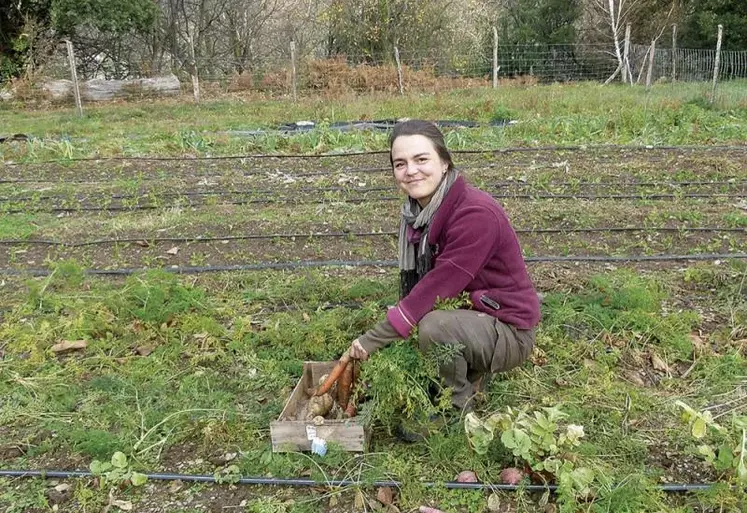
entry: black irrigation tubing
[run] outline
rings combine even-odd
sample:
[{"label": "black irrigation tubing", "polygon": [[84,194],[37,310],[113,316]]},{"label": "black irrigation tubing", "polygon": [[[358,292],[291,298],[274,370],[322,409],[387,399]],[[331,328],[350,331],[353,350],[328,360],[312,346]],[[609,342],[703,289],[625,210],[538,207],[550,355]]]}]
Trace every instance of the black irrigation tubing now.
[{"label": "black irrigation tubing", "polygon": [[[712,182],[708,181],[690,182],[592,182],[564,182],[541,184],[532,184],[519,181],[511,182],[504,181],[484,184],[485,188],[499,188],[514,187],[519,189],[534,188],[545,190],[552,187],[589,188],[616,187],[622,188],[633,187],[664,187],[717,186],[735,188],[747,186],[747,181],[734,182],[724,181]],[[290,183],[285,186],[277,186],[273,188],[259,189],[217,189],[205,191],[157,192],[157,197],[182,197],[248,195],[271,194],[275,192],[286,191],[309,193],[344,192],[366,193],[371,192],[396,191],[396,186],[347,187],[343,186],[311,187],[311,186],[292,187]],[[0,202],[11,202],[65,199],[73,199],[62,195],[0,197]],[[145,191],[138,194],[114,194],[107,197],[111,199],[130,199],[141,198],[149,192]],[[76,200],[81,201],[87,197],[77,195]]]},{"label": "black irrigation tubing", "polygon": [[[159,268],[163,271],[179,274],[195,274],[211,272],[224,272],[270,270],[288,270],[327,267],[398,267],[398,260],[326,260],[320,261],[273,262],[261,262],[253,264],[244,264],[205,266],[175,266]],[[678,261],[707,261],[714,260],[747,259],[747,253],[726,253],[724,254],[657,255],[597,256],[547,256],[525,257],[524,262],[529,263],[555,263],[588,262],[604,263],[617,262],[655,262]],[[100,276],[116,276],[129,275],[147,271],[153,268],[121,268],[119,269],[88,269],[84,272],[89,275]],[[54,271],[47,269],[7,269],[0,269],[0,275],[21,276],[27,275],[34,276],[48,276]]]},{"label": "black irrigation tubing", "polygon": [[[289,487],[351,487],[362,488],[369,487],[374,488],[387,487],[401,489],[404,483],[394,480],[371,481],[341,480],[317,480],[301,478],[255,477],[242,477],[231,483],[245,485],[282,486]],[[421,485],[427,488],[438,488],[472,490],[546,492],[544,491],[557,492],[557,485],[540,485],[536,484],[522,485],[513,485],[498,483],[463,483],[452,481],[441,481],[439,482],[422,482]],[[0,470],[0,477],[19,478],[65,479],[78,478],[90,478],[97,477],[89,471],[42,470]],[[172,481],[223,484],[225,480],[213,475],[162,473],[145,473],[146,478],[151,481]],[[657,485],[657,489],[662,492],[671,493],[705,491],[720,483],[712,482],[703,483],[673,483]]]},{"label": "black irrigation tubing", "polygon": [[[86,157],[50,160],[34,162],[4,162],[5,166],[24,166],[63,163],[101,161],[201,161],[224,160],[257,159],[287,159],[291,158],[306,159],[331,158],[388,154],[389,150],[371,150],[366,151],[339,153],[311,154],[255,154],[220,156],[190,157],[123,156],[105,157]],[[483,154],[554,151],[583,151],[606,150],[635,151],[747,151],[747,145],[742,146],[730,145],[694,145],[676,146],[636,145],[592,144],[590,145],[556,145],[529,147],[517,147],[471,150],[449,150],[453,154]]]},{"label": "black irrigation tubing", "polygon": [[[219,241],[252,240],[293,239],[305,240],[317,238],[339,238],[358,237],[397,236],[398,231],[360,232],[311,232],[237,235],[178,237],[147,237],[101,239],[79,242],[68,242],[52,240],[35,239],[10,239],[0,240],[0,245],[41,245],[58,246],[74,248],[95,245],[133,243],[197,243]],[[517,234],[576,233],[604,233],[645,231],[650,232],[718,232],[747,233],[747,228],[722,227],[718,226],[712,227],[639,227],[603,227],[581,228],[540,228],[514,229]]]},{"label": "black irrigation tubing", "polygon": [[[40,208],[10,209],[4,210],[0,209],[0,213],[11,214],[70,212],[109,212],[151,210],[178,207],[189,208],[214,206],[281,203],[290,205],[307,204],[358,203],[381,201],[402,201],[401,196],[385,196],[381,197],[353,198],[327,198],[321,201],[314,198],[283,197],[225,201],[218,203],[209,203],[203,202],[197,203],[189,202],[185,204],[116,206],[89,206]],[[586,194],[505,194],[491,195],[497,199],[523,199],[538,200],[543,199],[624,200],[630,199],[655,201],[673,199],[744,198],[744,194],[737,194],[717,193],[711,194],[689,193],[687,194],[612,194],[608,195]]]}]

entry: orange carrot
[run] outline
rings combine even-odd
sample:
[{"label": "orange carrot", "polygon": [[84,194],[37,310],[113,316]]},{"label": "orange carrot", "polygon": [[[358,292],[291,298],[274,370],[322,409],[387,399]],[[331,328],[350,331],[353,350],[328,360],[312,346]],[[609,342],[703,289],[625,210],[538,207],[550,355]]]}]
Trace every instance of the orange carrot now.
[{"label": "orange carrot", "polygon": [[357,412],[357,407],[355,402],[352,398],[349,401],[345,410],[345,414],[350,418],[355,417],[355,416]]},{"label": "orange carrot", "polygon": [[357,412],[356,398],[353,392],[354,391],[358,381],[360,372],[360,360],[353,360],[352,363],[353,368],[352,375],[352,380],[350,388],[350,396],[347,405],[345,409],[345,414],[349,417],[354,417]]},{"label": "orange carrot", "polygon": [[315,394],[317,396],[323,395],[323,394],[328,392],[334,384],[341,376],[351,358],[347,351],[342,356],[331,372],[329,373],[328,377],[324,383],[320,385]]},{"label": "orange carrot", "polygon": [[353,381],[353,377],[354,361],[349,361],[346,366],[337,384],[337,391],[338,403],[343,411],[347,406],[351,393]]}]

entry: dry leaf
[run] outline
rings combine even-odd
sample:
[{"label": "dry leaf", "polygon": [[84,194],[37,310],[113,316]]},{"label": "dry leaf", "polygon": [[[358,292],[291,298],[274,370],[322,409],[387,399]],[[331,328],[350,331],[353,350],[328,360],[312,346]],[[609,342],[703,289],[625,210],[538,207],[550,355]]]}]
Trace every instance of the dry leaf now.
[{"label": "dry leaf", "polygon": [[168,254],[171,255],[177,255],[179,248],[175,246],[165,252]]},{"label": "dry leaf", "polygon": [[646,387],[646,384],[640,375],[637,371],[627,371],[623,374],[625,378],[634,384],[641,387]]},{"label": "dry leaf", "polygon": [[359,511],[363,511],[365,508],[366,503],[365,498],[362,491],[359,488],[356,492],[354,501],[354,505],[355,509]]},{"label": "dry leaf", "polygon": [[532,364],[536,366],[544,366],[547,362],[547,357],[545,352],[537,346],[535,345],[529,358]]},{"label": "dry leaf", "polygon": [[78,340],[70,341],[64,340],[54,345],[50,349],[55,353],[62,353],[74,350],[85,349],[89,343],[85,340]]},{"label": "dry leaf", "polygon": [[670,369],[667,363],[660,357],[656,353],[651,353],[650,358],[652,365],[654,369],[668,374],[670,373]]},{"label": "dry leaf", "polygon": [[488,510],[492,513],[498,513],[501,509],[501,505],[500,496],[495,493],[491,493],[488,498],[487,505]]},{"label": "dry leaf", "polygon": [[150,355],[154,350],[155,349],[151,346],[138,346],[140,347],[136,347],[135,352],[139,355],[144,357]]},{"label": "dry leaf", "polygon": [[308,323],[311,320],[309,315],[305,312],[301,314],[304,321]]},{"label": "dry leaf", "polygon": [[132,511],[133,507],[132,503],[131,501],[117,500],[113,500],[110,504],[118,508],[123,511]]},{"label": "dry leaf", "polygon": [[169,484],[168,489],[169,493],[175,493],[181,490],[183,486],[183,482],[180,480],[177,480],[173,481]]},{"label": "dry leaf", "polygon": [[702,337],[695,333],[690,333],[690,340],[693,347],[693,355],[696,356],[706,354],[710,352],[707,344],[702,338]]},{"label": "dry leaf", "polygon": [[377,494],[376,499],[382,504],[387,505],[392,504],[393,500],[393,493],[392,488],[384,486],[386,487],[381,487],[377,490]]}]

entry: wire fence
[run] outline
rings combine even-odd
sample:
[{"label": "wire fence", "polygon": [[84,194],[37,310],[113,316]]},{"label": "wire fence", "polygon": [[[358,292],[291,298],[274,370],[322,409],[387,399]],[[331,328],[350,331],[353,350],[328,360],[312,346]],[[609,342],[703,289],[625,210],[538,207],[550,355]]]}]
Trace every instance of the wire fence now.
[{"label": "wire fence", "polygon": [[[331,58],[301,57],[278,57],[260,62],[249,62],[238,59],[198,58],[188,63],[172,59],[115,61],[105,57],[76,59],[74,68],[70,66],[70,55],[66,44],[61,43],[44,67],[43,91],[53,99],[62,100],[73,96],[72,68],[80,81],[80,93],[85,102],[132,96],[177,94],[193,92],[198,100],[200,84],[206,89],[226,92],[265,91],[281,94],[318,91],[385,91],[426,90],[476,86],[499,86],[505,82],[533,83],[626,80],[625,73],[619,73],[619,60],[613,45],[601,44],[515,45],[498,44],[487,51],[469,55],[447,55],[436,52],[419,52],[395,49],[390,57],[374,59],[364,54],[337,55]],[[719,51],[712,49],[662,48],[654,49],[654,45],[628,44],[628,82],[648,85],[661,81],[702,82],[747,79],[747,51]],[[113,77],[127,77],[119,82]]]}]

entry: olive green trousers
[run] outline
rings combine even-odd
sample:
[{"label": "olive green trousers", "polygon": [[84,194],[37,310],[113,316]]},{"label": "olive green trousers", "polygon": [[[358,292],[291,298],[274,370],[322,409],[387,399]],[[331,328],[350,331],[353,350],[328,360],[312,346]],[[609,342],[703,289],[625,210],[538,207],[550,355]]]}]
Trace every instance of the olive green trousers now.
[{"label": "olive green trousers", "polygon": [[437,310],[429,313],[418,323],[419,348],[425,353],[437,345],[454,345],[457,349],[453,358],[442,363],[439,370],[445,386],[452,388],[452,404],[458,409],[471,409],[475,395],[474,386],[477,381],[494,373],[507,371],[523,363],[531,354],[535,339],[535,329],[520,330],[487,314],[471,310]]}]

